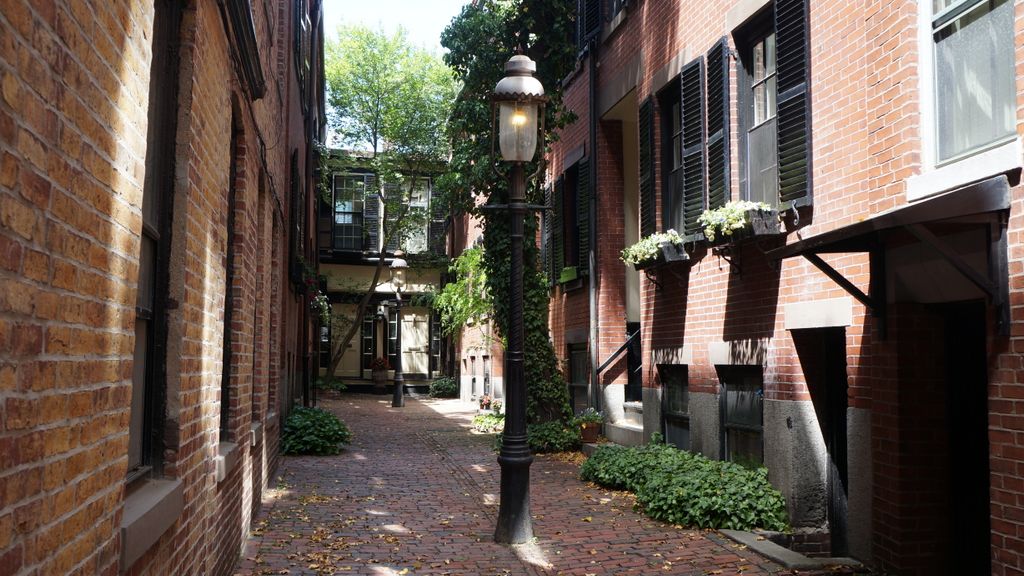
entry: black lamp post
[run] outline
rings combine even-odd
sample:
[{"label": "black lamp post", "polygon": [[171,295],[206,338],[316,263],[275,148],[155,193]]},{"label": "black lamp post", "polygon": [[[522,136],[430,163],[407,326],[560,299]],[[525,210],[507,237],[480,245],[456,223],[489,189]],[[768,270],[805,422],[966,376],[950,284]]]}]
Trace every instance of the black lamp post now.
[{"label": "black lamp post", "polygon": [[405,287],[405,272],[408,266],[401,251],[396,251],[395,256],[390,266],[391,281],[396,297],[396,353],[394,369],[394,386],[392,407],[404,407],[404,376],[402,370],[402,291]]},{"label": "black lamp post", "polygon": [[524,164],[534,157],[542,120],[545,99],[543,86],[533,75],[537,64],[521,53],[512,57],[505,65],[506,76],[498,82],[492,95],[492,102],[498,116],[498,137],[502,158],[512,163],[508,210],[511,214],[510,294],[506,370],[508,386],[506,393],[506,416],[502,445],[497,459],[501,469],[500,506],[495,535],[495,542],[514,544],[524,543],[533,537],[529,503],[529,468],[533,459],[528,445],[526,431],[526,388],[524,368],[524,340],[523,307],[524,303],[523,268],[524,217],[530,207],[526,204]]}]

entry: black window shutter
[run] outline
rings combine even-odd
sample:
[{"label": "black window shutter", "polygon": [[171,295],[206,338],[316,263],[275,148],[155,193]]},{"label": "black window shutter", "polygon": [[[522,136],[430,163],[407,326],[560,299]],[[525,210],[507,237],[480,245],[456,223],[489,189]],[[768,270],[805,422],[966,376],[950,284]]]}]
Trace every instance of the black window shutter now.
[{"label": "black window shutter", "polygon": [[779,190],[780,204],[805,205],[811,202],[811,154],[809,74],[808,0],[775,0],[775,22],[777,49],[777,131]]},{"label": "black window shutter", "polygon": [[365,181],[365,193],[363,214],[364,216],[365,236],[366,242],[364,248],[373,253],[379,252],[380,238],[380,205],[377,188],[376,179],[375,175],[368,175]]},{"label": "black window shutter", "polygon": [[681,220],[683,230],[677,231],[684,235],[690,235],[701,231],[697,220],[705,208],[705,134],[704,111],[704,58],[700,57],[684,67],[681,73],[681,113],[683,153],[681,175]]},{"label": "black window shutter", "polygon": [[602,5],[605,0],[578,0],[577,5],[577,40],[581,51],[588,40],[601,30],[602,18]]},{"label": "black window shutter", "polygon": [[544,192],[544,205],[550,208],[544,211],[542,218],[543,223],[542,240],[542,254],[543,270],[547,277],[549,287],[553,284],[555,279],[552,268],[553,263],[552,254],[552,222],[554,215],[554,208],[552,204],[552,190],[549,185]]},{"label": "black window shutter", "polygon": [[564,208],[563,202],[564,182],[564,176],[558,178],[555,184],[553,196],[552,225],[552,268],[554,281],[557,281],[564,266],[563,219],[566,215],[563,214]]},{"label": "black window shutter", "polygon": [[590,230],[590,204],[591,196],[589,160],[585,158],[577,163],[577,187],[576,191],[577,199],[577,212],[576,216],[578,236],[578,262],[568,264],[577,266],[578,274],[585,274],[589,272]]},{"label": "black window shutter", "polygon": [[430,199],[430,219],[428,232],[429,236],[428,240],[429,244],[428,248],[431,253],[438,255],[444,255],[446,252],[445,235],[447,227],[446,209],[445,204],[440,194],[435,194],[435,190],[432,187]]},{"label": "black window shutter", "polygon": [[642,238],[655,233],[656,209],[655,201],[654,122],[654,106],[652,97],[648,97],[640,106],[638,122],[639,130],[639,180],[640,202],[640,232]]},{"label": "black window shutter", "polygon": [[334,216],[333,195],[333,175],[329,175],[327,178],[329,189],[326,199],[318,186],[317,190],[318,202],[317,201],[318,212],[317,229],[319,250],[332,250],[332,245]]},{"label": "black window shutter", "polygon": [[398,184],[384,181],[384,196],[388,199],[390,206],[388,216],[388,220],[387,233],[391,234],[388,243],[385,247],[385,252],[393,252],[401,247],[401,234],[396,230],[397,218],[398,213],[404,205],[405,195],[402,187]]},{"label": "black window shutter", "polygon": [[730,198],[729,93],[729,51],[727,39],[723,37],[707,54],[707,153],[708,175],[708,206],[712,209],[723,206]]}]

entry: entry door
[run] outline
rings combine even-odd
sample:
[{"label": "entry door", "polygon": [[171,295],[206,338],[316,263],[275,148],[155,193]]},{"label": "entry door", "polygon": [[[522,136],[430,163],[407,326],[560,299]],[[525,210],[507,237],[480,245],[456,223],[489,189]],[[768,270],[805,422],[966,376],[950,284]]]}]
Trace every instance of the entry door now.
[{"label": "entry door", "polygon": [[848,506],[847,409],[846,340],[845,329],[828,329],[823,331],[823,374],[824,378],[823,395],[823,432],[828,458],[827,483],[828,503],[826,511],[831,535],[831,555],[836,556],[848,555],[848,532],[847,528]]},{"label": "entry door", "polygon": [[985,306],[980,302],[942,305],[945,327],[946,387],[947,407],[946,421],[950,460],[950,531],[949,540],[952,545],[948,557],[951,564],[949,574],[991,574],[990,510],[989,493],[988,391]]},{"label": "entry door", "polygon": [[[642,354],[641,339],[637,337],[632,339],[627,350],[627,362],[628,378],[625,396],[625,401],[642,401]],[[626,327],[626,338],[628,338],[640,329],[640,322],[627,322]]]}]

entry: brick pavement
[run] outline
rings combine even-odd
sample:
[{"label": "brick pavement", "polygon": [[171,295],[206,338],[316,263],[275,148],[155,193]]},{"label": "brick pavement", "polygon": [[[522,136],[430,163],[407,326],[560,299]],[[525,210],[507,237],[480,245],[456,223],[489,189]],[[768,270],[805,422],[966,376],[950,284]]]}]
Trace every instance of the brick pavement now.
[{"label": "brick pavement", "polygon": [[508,547],[491,542],[497,511],[499,472],[490,436],[471,433],[470,422],[476,407],[456,400],[408,400],[405,409],[391,409],[389,397],[352,394],[322,401],[320,405],[340,415],[354,432],[354,443],[336,457],[285,457],[248,542],[236,574],[450,574],[455,575],[722,574],[791,574],[780,567],[714,532],[684,529],[653,521],[633,511],[629,494],[609,491],[578,481],[578,465],[556,457],[538,456],[532,466],[531,503],[537,542],[532,546]]}]

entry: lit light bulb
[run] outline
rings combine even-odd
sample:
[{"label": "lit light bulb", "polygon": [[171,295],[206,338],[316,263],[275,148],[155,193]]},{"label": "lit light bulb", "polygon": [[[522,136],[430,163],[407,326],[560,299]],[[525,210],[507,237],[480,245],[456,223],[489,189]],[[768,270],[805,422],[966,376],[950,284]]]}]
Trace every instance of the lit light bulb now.
[{"label": "lit light bulb", "polygon": [[520,126],[524,125],[527,121],[527,117],[522,111],[516,110],[511,117],[510,121],[513,126]]}]

